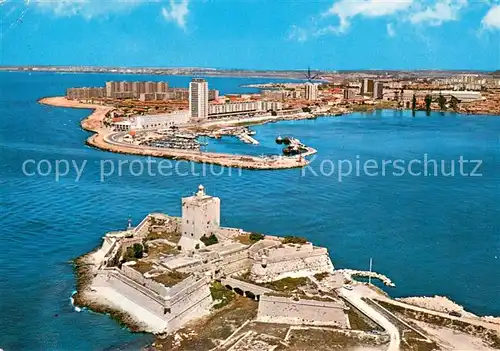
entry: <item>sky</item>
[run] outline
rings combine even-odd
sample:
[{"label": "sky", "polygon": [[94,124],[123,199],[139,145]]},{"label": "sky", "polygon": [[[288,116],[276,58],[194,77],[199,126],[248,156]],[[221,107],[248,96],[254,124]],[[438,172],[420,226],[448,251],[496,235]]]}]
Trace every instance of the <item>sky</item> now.
[{"label": "sky", "polygon": [[256,69],[303,69],[308,68],[325,70],[368,69],[461,69],[500,70],[500,0],[221,0],[0,0],[0,65],[69,65],[139,67],[202,67]]}]

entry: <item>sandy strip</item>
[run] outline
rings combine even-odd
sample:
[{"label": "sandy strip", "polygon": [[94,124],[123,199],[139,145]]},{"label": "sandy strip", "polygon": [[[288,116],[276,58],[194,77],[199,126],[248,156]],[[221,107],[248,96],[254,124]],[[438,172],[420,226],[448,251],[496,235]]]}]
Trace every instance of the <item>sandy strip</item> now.
[{"label": "sandy strip", "polygon": [[[310,162],[303,157],[283,157],[272,159],[244,155],[213,153],[187,150],[142,148],[132,145],[128,145],[111,143],[106,139],[112,132],[102,127],[102,122],[107,112],[113,109],[113,107],[91,104],[87,104],[69,100],[64,97],[48,97],[39,100],[39,103],[53,106],[73,108],[93,109],[95,111],[86,118],[82,120],[81,125],[83,129],[96,133],[87,139],[86,143],[91,146],[107,151],[118,153],[157,157],[190,161],[201,163],[214,164],[227,167],[264,170],[297,168],[305,166]],[[309,155],[317,151],[310,148]]]}]

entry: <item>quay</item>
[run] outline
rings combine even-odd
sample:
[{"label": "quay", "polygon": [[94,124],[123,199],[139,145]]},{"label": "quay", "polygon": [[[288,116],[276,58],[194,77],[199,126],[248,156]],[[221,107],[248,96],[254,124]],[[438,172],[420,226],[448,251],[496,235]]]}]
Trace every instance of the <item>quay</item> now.
[{"label": "quay", "polygon": [[[114,109],[112,107],[95,104],[82,103],[77,101],[69,100],[64,97],[47,97],[39,100],[39,103],[52,106],[63,107],[89,109],[95,110],[90,115],[81,121],[81,126],[85,130],[95,133],[87,139],[86,144],[93,147],[106,151],[117,153],[156,157],[197,162],[237,168],[259,170],[272,170],[279,169],[300,168],[309,164],[309,161],[304,157],[285,157],[277,155],[272,157],[261,157],[245,155],[216,153],[217,152],[207,152],[195,150],[189,150],[140,146],[117,142],[113,140],[113,135],[116,133],[104,127],[103,122],[107,113]],[[317,152],[314,148],[308,148],[307,155],[311,155]],[[225,120],[220,123],[226,127],[231,124],[229,121]],[[257,116],[256,121],[261,122],[262,118]],[[214,122],[209,122],[212,127],[217,124]],[[237,124],[242,121],[236,120],[232,124]]]}]

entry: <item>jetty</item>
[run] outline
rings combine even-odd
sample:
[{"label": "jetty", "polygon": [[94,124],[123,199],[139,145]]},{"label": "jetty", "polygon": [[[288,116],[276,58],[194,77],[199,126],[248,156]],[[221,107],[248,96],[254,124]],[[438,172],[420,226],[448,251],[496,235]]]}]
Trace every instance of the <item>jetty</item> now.
[{"label": "jetty", "polygon": [[249,144],[258,145],[259,145],[259,142],[255,139],[249,135],[244,133],[240,134],[238,134],[238,138],[244,142]]},{"label": "jetty", "polygon": [[343,274],[347,279],[351,280],[355,277],[369,278],[376,279],[380,280],[384,285],[391,287],[395,287],[395,285],[391,280],[391,279],[384,275],[376,272],[370,271],[366,271],[350,269],[340,269],[342,270],[338,270],[338,272]]}]

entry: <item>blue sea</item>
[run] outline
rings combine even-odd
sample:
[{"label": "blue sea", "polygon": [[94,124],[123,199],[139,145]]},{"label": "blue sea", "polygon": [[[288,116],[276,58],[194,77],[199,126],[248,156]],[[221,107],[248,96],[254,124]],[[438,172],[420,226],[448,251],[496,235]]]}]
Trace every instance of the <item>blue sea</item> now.
[{"label": "blue sea", "polygon": [[[222,224],[264,233],[305,236],[318,245],[327,246],[336,268],[368,269],[369,259],[373,257],[373,269],[391,277],[398,287],[385,289],[393,296],[446,295],[476,314],[500,316],[500,116],[463,116],[450,113],[412,114],[406,111],[383,111],[303,121],[282,122],[253,127],[260,145],[246,145],[235,139],[209,140],[208,150],[259,155],[279,153],[282,148],[273,141],[278,136],[293,136],[318,150],[309,168],[278,171],[240,171],[170,161],[177,175],[146,174],[135,176],[138,166],[145,158],[107,153],[84,146],[88,133],[80,129],[79,123],[90,111],[42,106],[36,102],[40,97],[62,95],[68,87],[103,85],[105,81],[129,79],[168,80],[171,86],[186,87],[190,77],[131,76],[96,74],[0,73],[1,216],[0,253],[0,348],[7,350],[136,350],[152,340],[149,335],[131,333],[106,316],[86,311],[76,312],[69,301],[76,285],[70,260],[99,246],[104,232],[125,228],[129,215],[136,224],[149,212],[161,211],[173,215],[180,215],[180,198],[194,192],[199,184],[205,185],[207,192],[222,198]],[[264,79],[208,78],[209,84],[223,93],[256,91],[240,85],[268,81]],[[72,168],[56,182],[54,168],[63,159],[83,169],[80,179],[76,181],[77,172]],[[123,164],[121,176],[117,172],[101,181],[101,165],[119,164]],[[442,174],[441,160],[446,174],[455,166],[455,177]],[[43,175],[32,175],[38,163]]]}]

